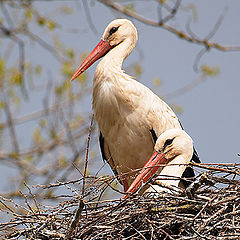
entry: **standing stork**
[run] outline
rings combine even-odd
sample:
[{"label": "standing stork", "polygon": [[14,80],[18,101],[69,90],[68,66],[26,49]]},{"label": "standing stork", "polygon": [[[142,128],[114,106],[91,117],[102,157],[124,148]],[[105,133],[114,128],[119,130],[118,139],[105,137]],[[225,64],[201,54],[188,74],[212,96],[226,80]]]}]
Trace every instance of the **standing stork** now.
[{"label": "standing stork", "polygon": [[[99,137],[102,156],[110,165],[114,173],[123,185],[125,193],[134,179],[134,174],[133,170],[142,168],[153,152],[154,146],[159,136],[167,130],[173,128],[182,129],[180,122],[169,106],[148,88],[125,73],[122,69],[122,63],[128,57],[135,47],[137,40],[137,31],[132,22],[126,19],[116,19],[107,26],[99,43],[80,66],[72,77],[71,81],[76,78],[85,71],[96,61],[103,56],[103,58],[97,66],[94,77],[93,90],[93,108],[95,116],[100,132],[100,137]],[[192,168],[188,167],[182,176],[187,177],[195,177]],[[200,161],[196,152],[194,149],[192,160],[199,163]]]}]

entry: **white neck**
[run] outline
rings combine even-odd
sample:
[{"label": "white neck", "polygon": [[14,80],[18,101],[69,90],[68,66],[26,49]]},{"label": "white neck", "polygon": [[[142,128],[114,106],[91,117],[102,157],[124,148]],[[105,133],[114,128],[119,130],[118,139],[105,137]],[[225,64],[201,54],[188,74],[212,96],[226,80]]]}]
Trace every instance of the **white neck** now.
[{"label": "white neck", "polygon": [[[168,163],[166,167],[164,167],[160,173],[157,178],[161,178],[161,176],[168,178],[168,180],[162,180],[163,183],[167,185],[178,186],[179,184],[180,179],[186,167],[186,163],[187,165],[189,163],[189,159],[188,157],[183,155],[176,156],[173,160]],[[172,176],[172,180],[171,178]]]},{"label": "white neck", "polygon": [[[105,135],[108,128],[116,122],[120,115],[119,102],[123,101],[126,102],[126,98],[127,96],[126,91],[122,91],[125,87],[127,82],[133,78],[124,73],[121,67],[124,60],[132,51],[136,43],[133,43],[127,39],[108,52],[101,61],[98,65],[95,72],[93,90],[93,108],[95,112],[95,116],[99,126],[101,130]],[[128,107],[128,105],[126,104],[123,106]]]},{"label": "white neck", "polygon": [[99,78],[96,76],[103,74],[110,74],[117,71],[117,72],[122,73],[122,64],[125,59],[130,55],[133,50],[135,46],[136,42],[131,39],[125,39],[124,41],[115,47],[106,54],[100,62],[97,67],[95,74],[95,79]]}]

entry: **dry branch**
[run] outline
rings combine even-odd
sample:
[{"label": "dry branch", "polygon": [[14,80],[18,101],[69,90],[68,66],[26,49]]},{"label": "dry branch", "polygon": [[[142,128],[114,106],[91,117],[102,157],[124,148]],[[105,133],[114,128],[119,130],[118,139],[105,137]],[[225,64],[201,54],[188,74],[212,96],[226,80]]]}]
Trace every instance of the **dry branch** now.
[{"label": "dry branch", "polygon": [[223,17],[223,15],[220,16],[220,20],[217,23],[214,29],[210,32],[206,38],[201,39],[188,33],[171,26],[171,25],[166,24],[177,12],[178,9],[181,1],[177,0],[175,5],[172,9],[172,14],[168,15],[168,16],[157,21],[150,19],[118,3],[118,1],[106,0],[98,0],[98,1],[115,10],[122,13],[127,16],[137,20],[145,24],[156,27],[160,27],[172,33],[180,38],[189,42],[201,45],[205,47],[205,49],[210,50],[208,49],[214,48],[221,51],[239,51],[240,47],[238,46],[225,46],[215,42],[210,42],[209,39],[214,35],[218,28],[221,23],[221,21]]},{"label": "dry branch", "polygon": [[[22,207],[18,204],[14,205],[13,201],[2,197],[0,202],[5,204],[5,212],[12,214],[11,221],[0,224],[2,235],[5,239],[17,239],[22,237],[30,239],[240,239],[240,179],[236,177],[239,172],[239,165],[235,164],[201,164],[196,167],[202,169],[190,187],[193,194],[189,199],[187,190],[179,195],[167,193],[160,195],[156,198],[152,198],[140,196],[133,196],[126,200],[96,200],[96,194],[101,192],[103,188],[110,184],[105,182],[107,178],[86,177],[86,181],[84,201],[82,199],[79,206],[79,196],[81,196],[81,191],[79,188],[72,191],[73,195],[53,207],[45,206],[34,201],[31,207],[26,199],[27,205]],[[73,189],[75,185],[80,183],[73,181],[59,184],[51,184],[47,188],[56,188],[71,185]],[[37,205],[38,207],[37,212],[32,208]],[[107,179],[111,182],[112,178]],[[21,214],[20,207],[23,210]],[[83,182],[83,178],[79,181]]]}]

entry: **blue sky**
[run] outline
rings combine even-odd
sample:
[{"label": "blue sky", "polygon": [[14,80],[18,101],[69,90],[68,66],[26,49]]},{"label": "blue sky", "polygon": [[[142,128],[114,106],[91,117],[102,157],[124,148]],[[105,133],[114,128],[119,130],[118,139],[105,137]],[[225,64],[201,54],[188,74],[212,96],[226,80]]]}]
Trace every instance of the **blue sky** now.
[{"label": "blue sky", "polygon": [[[238,107],[240,98],[239,91],[240,52],[223,52],[213,49],[202,57],[199,65],[206,64],[220,67],[220,74],[213,78],[208,78],[198,86],[185,94],[169,99],[164,100],[171,105],[177,104],[183,109],[182,113],[178,115],[185,129],[192,137],[195,143],[196,148],[203,162],[238,162],[239,144],[239,140],[240,132],[239,128],[240,112]],[[137,21],[133,21],[138,30],[139,36],[138,47],[127,60],[124,65],[125,67],[135,61],[140,61],[143,68],[143,74],[139,80],[159,95],[163,96],[175,90],[199,77],[199,73],[196,73],[193,69],[193,64],[198,53],[202,48],[201,46],[187,42],[160,28],[148,26]],[[212,29],[225,7],[228,7],[222,25],[212,40],[227,46],[231,45],[240,46],[240,28],[236,27],[240,19],[239,11],[240,7],[240,2],[234,1],[197,1],[184,1],[185,6],[192,3],[196,5],[198,16],[198,21],[192,24],[193,31],[200,37],[206,36]],[[90,7],[93,22],[98,32],[96,35],[92,32],[78,38],[75,42],[77,48],[80,52],[86,50],[91,51],[98,42],[104,29],[110,21],[117,17],[126,17],[120,14],[114,13],[98,2],[92,7]],[[153,83],[153,78],[159,78],[162,82],[161,88],[156,88]],[[181,23],[176,23],[176,27],[185,26],[187,17],[180,17]],[[153,7],[148,8],[147,16],[153,16],[155,11]],[[92,78],[96,64],[88,71]],[[144,55],[139,57],[139,51]]]},{"label": "blue sky", "polygon": [[[240,84],[239,78],[240,72],[240,52],[224,52],[213,49],[202,57],[199,65],[206,64],[219,67],[221,73],[213,78],[208,78],[195,88],[185,94],[164,100],[171,106],[176,105],[180,106],[183,111],[177,114],[184,128],[193,139],[201,160],[205,163],[228,162],[239,162],[240,144],[240,126],[239,94]],[[133,63],[139,62],[143,69],[143,73],[138,79],[160,96],[164,96],[197,79],[200,74],[194,71],[193,65],[198,53],[203,47],[181,39],[161,28],[152,27],[129,18],[137,26],[139,37],[137,47],[124,64],[125,69]],[[63,4],[74,8],[74,13],[68,16],[56,17],[65,27],[78,29],[79,32],[61,34],[57,32],[58,36],[67,46],[71,46],[78,55],[84,52],[90,52],[100,40],[102,33],[109,22],[116,18],[125,18],[127,17],[109,9],[99,2],[90,1],[89,8],[92,21],[97,32],[90,30],[86,16],[85,10],[81,2],[56,1],[48,2],[35,2],[35,7],[44,14],[49,14]],[[227,46],[240,46],[240,30],[239,26],[240,18],[240,2],[219,0],[209,1],[184,1],[184,6],[195,5],[197,10],[198,20],[192,23],[192,30],[201,38],[205,36],[211,31],[219,16],[223,11],[228,6],[222,25],[211,40]],[[45,73],[42,77],[43,83],[47,78],[47,72],[51,72],[51,77],[54,82],[63,81],[59,73],[59,66],[57,61],[40,47],[31,44],[26,50],[32,63],[42,65]],[[31,101],[25,105],[18,115],[42,109],[41,92],[30,97]],[[145,8],[144,2],[138,1],[136,9],[150,18],[156,18],[155,1],[150,1],[151,5]],[[33,121],[25,125],[20,126],[18,134],[23,144],[27,144],[32,132],[28,130],[35,125]],[[191,13],[177,14],[177,21],[173,23],[177,29],[184,28]],[[91,111],[91,95],[84,102],[80,104],[84,111]],[[88,70],[89,78],[92,79],[97,63]],[[161,85],[156,87],[153,82],[154,77],[161,80]],[[42,37],[44,32],[40,28],[32,29]],[[8,181],[3,173],[3,182]],[[108,167],[107,172],[112,174]],[[79,67],[80,61],[75,67]],[[13,170],[8,169],[7,173]],[[4,172],[5,167],[1,167]],[[17,47],[15,50],[17,55]]]}]

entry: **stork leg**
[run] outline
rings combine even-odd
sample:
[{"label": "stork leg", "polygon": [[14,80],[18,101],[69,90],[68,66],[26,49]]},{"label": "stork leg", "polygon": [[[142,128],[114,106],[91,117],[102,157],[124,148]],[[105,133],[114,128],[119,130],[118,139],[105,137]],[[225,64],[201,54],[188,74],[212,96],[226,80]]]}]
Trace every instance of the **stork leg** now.
[{"label": "stork leg", "polygon": [[121,176],[121,181],[123,185],[124,189],[124,193],[125,192],[127,191],[129,187],[127,177],[125,176]]}]

